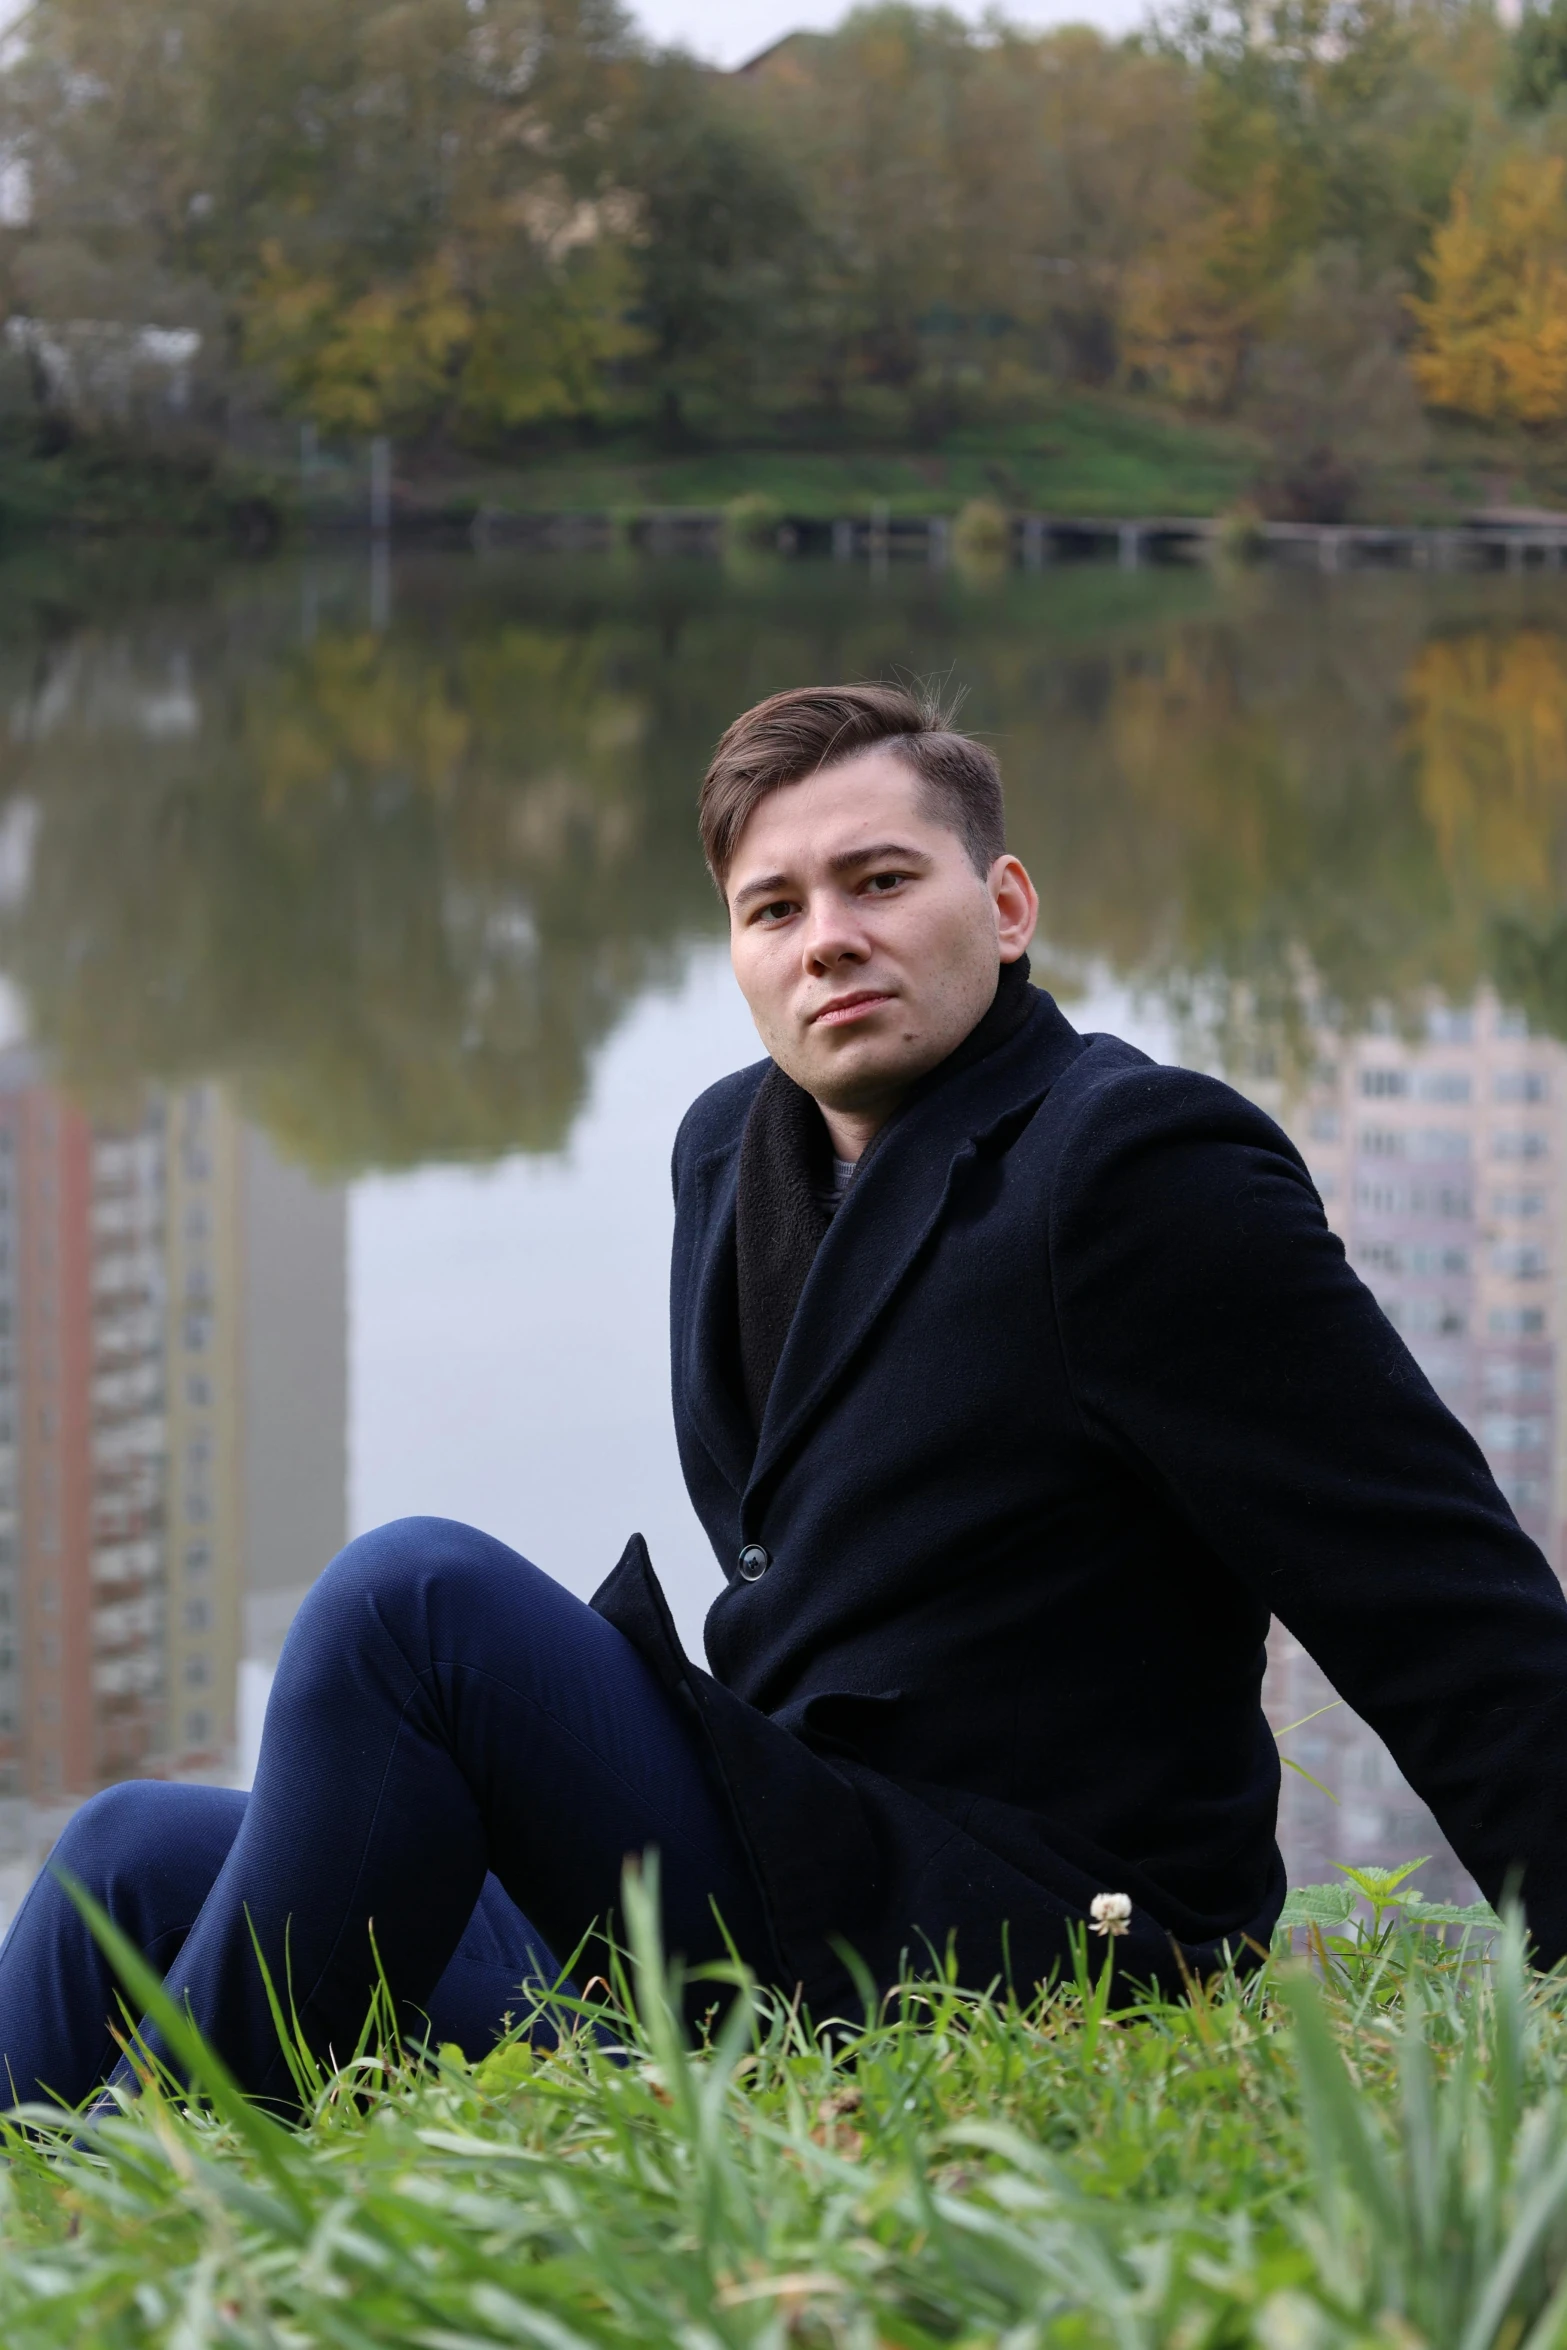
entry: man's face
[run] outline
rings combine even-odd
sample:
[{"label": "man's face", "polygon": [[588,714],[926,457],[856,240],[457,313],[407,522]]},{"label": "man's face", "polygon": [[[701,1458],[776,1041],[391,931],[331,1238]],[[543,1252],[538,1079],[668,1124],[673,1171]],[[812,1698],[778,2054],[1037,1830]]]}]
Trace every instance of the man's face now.
[{"label": "man's face", "polygon": [[958,835],[922,808],[920,779],[896,754],[878,747],[769,794],[756,807],[742,832],[726,882],[733,968],[763,1042],[774,1061],[827,1108],[855,1112],[884,1108],[961,1043],[994,996],[999,965],[1023,954],[1037,919],[1037,896],[1016,858],[1000,857],[986,877],[976,872]]}]

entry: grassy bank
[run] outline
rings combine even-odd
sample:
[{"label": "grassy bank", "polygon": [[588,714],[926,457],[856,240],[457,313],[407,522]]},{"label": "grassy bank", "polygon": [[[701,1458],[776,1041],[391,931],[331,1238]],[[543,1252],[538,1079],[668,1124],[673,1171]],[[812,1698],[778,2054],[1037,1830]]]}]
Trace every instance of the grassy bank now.
[{"label": "grassy bank", "polygon": [[[1027,424],[955,431],[929,448],[915,450],[856,445],[712,446],[677,453],[610,443],[597,452],[557,450],[531,466],[500,469],[453,467],[444,486],[449,493],[499,505],[599,510],[646,506],[717,507],[746,494],[766,497],[790,514],[807,517],[863,513],[879,503],[895,515],[955,512],[972,499],[986,497],[1013,508],[1091,514],[1210,513],[1235,503],[1257,469],[1257,450],[1248,436],[1229,427],[1197,425],[1135,403],[1085,398],[1064,402],[1047,417]],[[442,475],[404,463],[410,489],[429,497]]]},{"label": "grassy bank", "polygon": [[98,2129],[95,2150],[46,2158],[17,2147],[0,2183],[0,2329],[7,2344],[202,2345],[656,2346],[670,2350],[1085,2346],[1083,2350],[1332,2350],[1377,2342],[1392,2350],[1552,2350],[1567,2334],[1567,1986],[1527,1976],[1516,1932],[1493,1947],[1444,1947],[1433,1911],[1383,1906],[1373,1927],[1347,1927],[1332,1894],[1296,1901],[1318,1917],[1306,1952],[1192,1998],[1106,2011],[1103,1946],[1086,1949],[1076,1982],[1027,2007],[925,1984],[833,2044],[778,2004],[740,2005],[715,2044],[687,2050],[640,1903],[632,1911],[631,2014],[613,2003],[547,2056],[507,2042],[483,2062],[387,2060],[318,2084],[314,2122],[298,2132],[267,2123],[209,2078],[213,2104],[201,2111],[153,2096]]},{"label": "grassy bank", "polygon": [[[975,498],[993,501],[1010,510],[1089,516],[1213,515],[1264,498],[1269,456],[1254,434],[1240,425],[1194,418],[1147,401],[1107,394],[1069,397],[1029,422],[958,429],[926,449],[884,448],[860,444],[703,445],[679,453],[612,439],[595,449],[559,447],[507,467],[398,452],[399,502],[411,513],[468,515],[480,506],[569,512],[722,507],[740,497],[761,498],[791,517],[827,519],[884,508],[890,516],[955,514]],[[1541,436],[1448,424],[1435,429],[1421,459],[1366,469],[1355,502],[1355,518],[1405,523],[1451,521],[1481,505],[1567,504],[1567,447]],[[366,494],[363,463],[348,455],[317,477],[320,510],[362,512]]]},{"label": "grassy bank", "polygon": [[[397,526],[461,536],[480,509],[630,514],[654,508],[719,509],[741,498],[762,499],[783,515],[824,520],[883,509],[891,516],[953,514],[979,498],[1012,510],[1088,516],[1213,515],[1254,501],[1268,469],[1267,452],[1250,431],[1116,394],[1067,397],[1031,421],[958,429],[926,448],[882,447],[861,441],[704,442],[675,452],[631,435],[541,447],[502,464],[451,451],[398,447],[393,458]],[[368,444],[344,444],[317,454],[308,486],[285,458],[241,460],[197,441],[150,451],[108,438],[49,441],[14,424],[0,429],[0,540],[56,535],[206,539],[261,553],[307,520],[322,529],[367,527],[369,500]],[[1567,504],[1567,448],[1539,436],[1448,425],[1436,431],[1421,461],[1367,471],[1356,502],[1357,518],[1395,522],[1452,520],[1482,504]],[[274,450],[287,451],[293,434],[278,425]]]}]

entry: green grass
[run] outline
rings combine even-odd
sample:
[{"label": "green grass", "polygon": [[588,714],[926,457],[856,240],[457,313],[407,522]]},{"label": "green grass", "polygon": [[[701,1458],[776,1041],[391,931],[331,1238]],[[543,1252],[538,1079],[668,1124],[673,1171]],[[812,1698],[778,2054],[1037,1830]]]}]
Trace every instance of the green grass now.
[{"label": "green grass", "polygon": [[[1198,419],[1121,395],[1080,395],[1062,400],[1034,423],[956,431],[928,451],[716,445],[676,457],[611,447],[594,456],[562,453],[508,469],[444,468],[408,474],[417,494],[434,502],[560,511],[610,511],[653,506],[719,507],[742,495],[761,494],[789,514],[810,519],[865,514],[880,503],[894,515],[954,514],[972,498],[992,499],[1009,509],[1091,517],[1212,515],[1234,508],[1252,497],[1266,458],[1257,438],[1237,423]],[[1420,461],[1371,469],[1356,501],[1358,519],[1392,522],[1448,522],[1482,504],[1567,505],[1567,441],[1443,421]]]},{"label": "green grass", "polygon": [[[714,445],[669,455],[632,442],[606,444],[600,451],[558,451],[531,464],[490,468],[453,462],[426,466],[400,459],[399,469],[422,502],[453,507],[480,504],[562,511],[602,511],[655,506],[716,508],[743,494],[761,493],[795,516],[828,518],[886,505],[893,514],[954,513],[974,497],[993,498],[1010,507],[1092,514],[1207,513],[1236,502],[1257,468],[1256,446],[1235,427],[1191,422],[1147,405],[1113,397],[1064,399],[1037,422],[955,432],[927,450],[850,444]],[[358,480],[335,485],[357,498]]]},{"label": "green grass", "polygon": [[919,2349],[1064,2350],[1554,2350],[1567,2336],[1567,1987],[1527,1973],[1519,1929],[1445,1947],[1439,1912],[1374,1879],[1376,1918],[1357,1928],[1336,1888],[1296,1898],[1310,1947],[1182,2000],[1108,2006],[1104,1950],[1084,1947],[1075,1981],[1029,2004],[913,1982],[853,2029],[816,2034],[786,2004],[743,1991],[716,2037],[688,2046],[640,1887],[627,1888],[631,1957],[621,1996],[582,2014],[550,2055],[512,2038],[482,2062],[367,2051],[332,2079],[306,2075],[310,2123],[288,2129],[247,2107],[195,2045],[203,2098],[152,2089],[132,2108],[91,2127],[39,2117],[0,2173],[0,2340],[19,2345],[200,2345],[655,2346],[655,2350]]},{"label": "green grass", "polygon": [[[1252,496],[1266,457],[1255,436],[1239,424],[1191,417],[1146,399],[1086,392],[1058,398],[1029,420],[956,429],[928,448],[875,444],[862,420],[835,441],[822,429],[768,440],[715,437],[676,455],[629,431],[588,447],[562,444],[508,464],[404,447],[395,456],[400,511],[462,532],[479,506],[538,511],[623,513],[660,507],[717,509],[742,496],[761,497],[792,517],[828,519],[886,508],[891,515],[955,514],[977,497],[1013,510],[1088,516],[1210,515],[1234,508]],[[260,551],[294,519],[301,487],[292,465],[240,462],[197,446],[153,452],[88,438],[42,455],[19,427],[0,428],[0,534],[207,539]],[[1440,423],[1421,463],[1380,469],[1362,485],[1361,518],[1396,522],[1449,520],[1481,503],[1567,503],[1567,440]],[[346,446],[318,461],[310,502],[317,521],[365,524],[368,494],[366,445]]]},{"label": "green grass", "polygon": [[[987,499],[1008,509],[1090,517],[1209,515],[1235,509],[1253,495],[1266,458],[1261,444],[1242,424],[1187,416],[1146,398],[1086,392],[1058,398],[1029,420],[966,427],[925,448],[875,444],[862,420],[835,442],[823,429],[765,440],[716,437],[674,454],[629,431],[590,446],[556,445],[514,462],[490,463],[458,453],[400,448],[394,461],[402,516],[464,532],[478,508],[623,514],[658,507],[718,509],[741,497],[760,497],[788,516],[824,520],[885,508],[892,517],[957,513],[973,499]],[[242,461],[197,443],[155,451],[84,437],[45,454],[16,423],[0,426],[0,537],[29,540],[46,536],[201,541],[263,552],[298,519],[301,483],[291,464]],[[1362,520],[1450,521],[1480,504],[1567,504],[1567,440],[1446,421],[1437,424],[1421,462],[1375,469],[1363,483],[1356,510]],[[317,523],[365,526],[369,498],[365,443],[327,453],[318,460],[309,503]]]}]

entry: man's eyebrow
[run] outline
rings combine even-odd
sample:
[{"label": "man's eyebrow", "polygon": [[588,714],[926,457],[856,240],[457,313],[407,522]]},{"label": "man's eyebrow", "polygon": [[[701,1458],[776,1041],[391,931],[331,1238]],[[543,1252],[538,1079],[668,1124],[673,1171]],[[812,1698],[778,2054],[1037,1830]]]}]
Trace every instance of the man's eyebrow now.
[{"label": "man's eyebrow", "polygon": [[737,907],[759,896],[776,896],[788,887],[787,876],[774,874],[748,882],[734,893],[733,902]]},{"label": "man's eyebrow", "polygon": [[[842,852],[828,861],[828,870],[837,876],[875,862],[888,861],[924,867],[930,863],[927,852],[896,842],[884,842]],[[732,902],[738,908],[756,899],[776,896],[788,890],[791,885],[789,875],[776,873],[749,881],[734,892]]]},{"label": "man's eyebrow", "polygon": [[841,874],[870,863],[886,861],[927,866],[931,860],[926,852],[897,842],[884,842],[843,852],[829,861],[829,870],[836,874]]}]

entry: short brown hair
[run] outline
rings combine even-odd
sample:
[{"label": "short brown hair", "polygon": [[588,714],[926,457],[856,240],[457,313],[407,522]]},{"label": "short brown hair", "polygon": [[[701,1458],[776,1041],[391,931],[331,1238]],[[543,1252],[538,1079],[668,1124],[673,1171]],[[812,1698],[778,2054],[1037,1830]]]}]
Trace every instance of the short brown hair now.
[{"label": "short brown hair", "polygon": [[698,823],[709,869],[722,894],[740,835],[757,804],[770,793],[875,746],[886,746],[908,765],[920,781],[927,814],[957,832],[976,871],[984,875],[1005,848],[1003,795],[999,764],[989,748],[951,728],[948,711],[928,691],[879,684],[793,689],[771,696],[739,716],[725,731],[701,786]]}]

